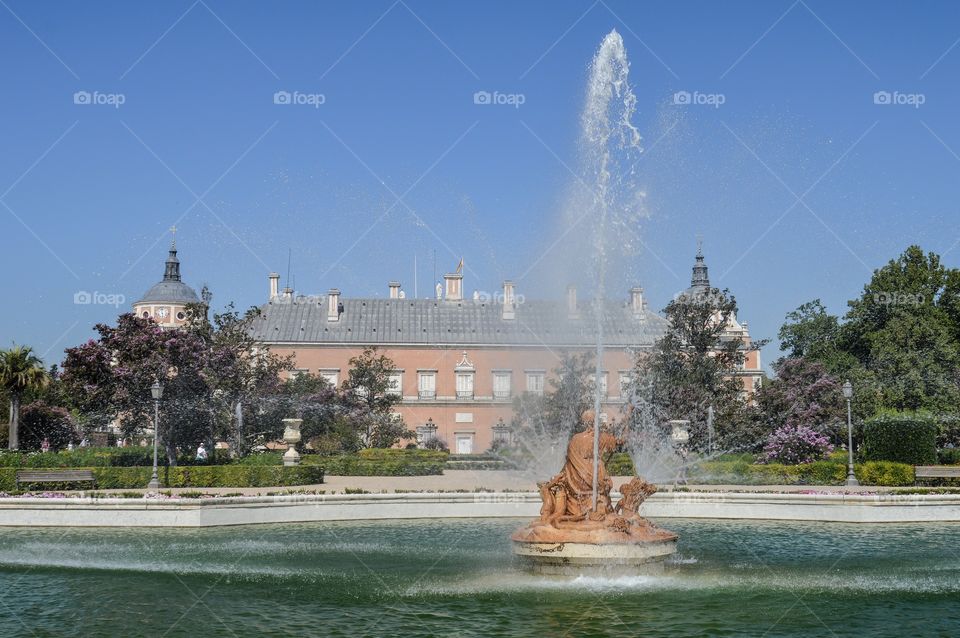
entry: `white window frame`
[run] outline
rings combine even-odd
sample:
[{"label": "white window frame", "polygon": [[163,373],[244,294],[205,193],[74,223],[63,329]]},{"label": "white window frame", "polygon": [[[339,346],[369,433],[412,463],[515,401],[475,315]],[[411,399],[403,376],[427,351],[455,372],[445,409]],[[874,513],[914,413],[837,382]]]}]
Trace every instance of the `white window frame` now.
[{"label": "white window frame", "polygon": [[493,396],[495,400],[506,400],[512,397],[512,370],[495,370],[493,373]]},{"label": "white window frame", "polygon": [[[608,375],[607,371],[601,371],[600,386],[601,391],[600,396],[606,398],[608,395]],[[592,386],[593,384],[594,386],[596,377],[595,373],[591,373],[588,377]]]},{"label": "white window frame", "polygon": [[[436,398],[436,390],[437,370],[418,370],[418,397],[422,400],[432,400]],[[424,380],[430,378],[430,382],[425,385]]]},{"label": "white window frame", "polygon": [[403,382],[403,370],[393,370],[388,377],[388,386],[386,394],[394,396],[402,396]]},{"label": "white window frame", "polygon": [[[526,391],[536,395],[543,396],[545,391],[546,379],[546,370],[525,370]],[[535,378],[536,382],[532,384],[530,380]]]},{"label": "white window frame", "polygon": [[618,374],[619,396],[623,399],[626,399],[629,392],[629,387],[633,380],[631,371],[627,370],[620,370]]},{"label": "white window frame", "polygon": [[339,387],[340,383],[340,369],[328,368],[321,368],[318,372],[320,376],[330,383],[335,388]]},{"label": "white window frame", "polygon": [[458,371],[456,374],[456,395],[458,399],[473,399],[475,390],[475,372],[469,371]]}]

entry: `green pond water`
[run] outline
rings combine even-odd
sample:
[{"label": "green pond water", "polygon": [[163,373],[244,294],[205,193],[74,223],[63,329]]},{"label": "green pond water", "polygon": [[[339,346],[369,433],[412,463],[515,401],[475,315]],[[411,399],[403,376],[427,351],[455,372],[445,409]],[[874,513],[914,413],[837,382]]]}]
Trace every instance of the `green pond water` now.
[{"label": "green pond water", "polygon": [[866,525],[670,520],[662,524],[680,534],[679,556],[663,576],[563,579],[530,575],[512,562],[508,537],[520,520],[490,519],[328,523],[185,530],[0,529],[0,636],[251,636],[255,635],[392,636],[960,636],[960,524]]}]

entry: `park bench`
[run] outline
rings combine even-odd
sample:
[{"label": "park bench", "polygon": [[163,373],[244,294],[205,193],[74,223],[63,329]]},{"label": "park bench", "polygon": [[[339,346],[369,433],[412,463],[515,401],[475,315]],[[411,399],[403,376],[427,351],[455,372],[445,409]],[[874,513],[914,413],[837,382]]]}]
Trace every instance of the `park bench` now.
[{"label": "park bench", "polygon": [[960,465],[936,465],[932,466],[915,466],[915,479],[918,481],[922,479],[951,478],[960,478]]},{"label": "park bench", "polygon": [[92,471],[88,469],[86,470],[23,470],[17,471],[15,480],[18,491],[21,484],[42,483],[52,483],[92,482],[96,487],[96,480]]}]

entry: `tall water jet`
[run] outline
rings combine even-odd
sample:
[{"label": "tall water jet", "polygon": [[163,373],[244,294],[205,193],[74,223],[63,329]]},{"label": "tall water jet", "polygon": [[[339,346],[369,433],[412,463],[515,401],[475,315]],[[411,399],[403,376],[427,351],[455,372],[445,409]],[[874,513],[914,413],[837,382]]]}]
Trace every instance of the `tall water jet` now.
[{"label": "tall water jet", "polygon": [[[621,35],[614,29],[604,39],[591,64],[584,109],[581,120],[581,148],[583,185],[591,191],[589,215],[593,222],[596,279],[594,305],[596,336],[596,362],[595,380],[600,380],[603,369],[604,339],[603,329],[608,257],[608,232],[621,224],[610,223],[629,216],[629,203],[624,200],[632,190],[633,167],[625,164],[640,150],[641,135],[631,121],[636,108],[636,97],[629,85],[629,63]],[[592,506],[595,511],[598,505],[599,447],[602,397],[600,383],[594,383],[594,421]]]},{"label": "tall water jet", "polygon": [[[592,221],[595,280],[594,310],[596,337],[596,360],[593,413],[581,419],[593,428],[573,435],[568,442],[564,467],[554,478],[538,484],[543,502],[539,518],[512,534],[515,554],[531,562],[535,570],[546,573],[580,572],[585,569],[645,571],[660,569],[664,559],[676,551],[676,534],[658,528],[638,514],[641,503],[657,488],[638,477],[619,487],[623,498],[614,506],[611,500],[612,482],[603,464],[603,457],[626,441],[602,430],[601,416],[604,343],[604,307],[610,247],[628,240],[637,203],[633,181],[633,157],[640,152],[640,134],[631,121],[637,102],[628,82],[629,64],[621,36],[614,30],[605,37],[592,63],[581,125],[581,177],[583,217]],[[615,245],[606,235],[617,233]]]}]

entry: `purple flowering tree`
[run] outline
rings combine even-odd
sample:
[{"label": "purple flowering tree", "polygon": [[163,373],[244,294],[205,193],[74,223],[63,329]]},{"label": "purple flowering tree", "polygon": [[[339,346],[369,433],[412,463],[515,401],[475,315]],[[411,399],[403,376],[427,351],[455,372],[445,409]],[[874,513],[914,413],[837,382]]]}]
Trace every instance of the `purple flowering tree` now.
[{"label": "purple flowering tree", "polygon": [[827,435],[837,442],[845,419],[845,405],[839,380],[829,374],[822,363],[803,358],[784,358],[772,365],[777,377],[765,383],[755,396],[759,418],[764,422],[767,432],[773,432],[787,426],[793,429],[803,426]]},{"label": "purple flowering tree", "polygon": [[780,463],[790,465],[809,463],[823,459],[833,451],[833,447],[826,436],[815,431],[806,425],[784,425],[771,434],[764,447],[762,460],[766,463]]}]

